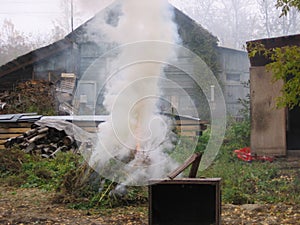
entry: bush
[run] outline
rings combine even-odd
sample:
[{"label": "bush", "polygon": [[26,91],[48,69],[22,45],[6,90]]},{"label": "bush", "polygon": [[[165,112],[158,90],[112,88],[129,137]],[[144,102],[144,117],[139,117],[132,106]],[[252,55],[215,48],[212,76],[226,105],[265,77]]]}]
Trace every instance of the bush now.
[{"label": "bush", "polygon": [[20,151],[17,147],[13,147],[13,148],[9,150],[7,149],[1,150],[0,153],[0,176],[1,178],[6,177],[10,175],[17,175],[22,172],[22,167],[23,163],[25,163],[29,161],[29,157],[24,152]]},{"label": "bush", "polygon": [[241,121],[235,121],[234,119],[230,119],[228,124],[229,124],[227,129],[225,137],[226,143],[227,145],[231,145],[234,148],[250,147],[250,130],[251,132],[250,123],[250,119],[248,118],[246,118]]},{"label": "bush", "polygon": [[[28,155],[15,147],[10,150],[6,150],[0,151],[0,172],[1,181],[11,185],[25,187],[36,187],[56,191],[56,197],[52,200],[58,203],[68,203],[71,208],[87,208],[96,207],[105,208],[135,204],[135,206],[147,202],[147,187],[127,187],[126,189],[114,182],[105,179],[91,169],[81,156],[68,152],[60,152],[55,159],[44,159],[37,156]],[[207,170],[199,172],[199,176],[212,177],[218,177],[222,178],[222,199],[224,203],[238,204],[253,203],[272,203],[283,202],[300,204],[300,169],[296,170],[282,171],[276,162],[271,163],[267,162],[244,162],[237,158],[233,151],[238,148],[245,146],[247,135],[247,127],[243,121],[232,123],[226,134],[226,140],[231,140],[223,144],[215,161]],[[177,159],[182,161],[186,159],[188,150],[190,149],[190,143],[188,139],[183,139],[180,147],[173,156]],[[203,133],[199,141],[196,151],[204,152],[210,133],[209,129]]]},{"label": "bush", "polygon": [[129,205],[133,204],[135,205],[144,203],[147,199],[147,193],[144,187],[126,187],[118,184],[112,181],[106,179],[102,177],[91,168],[89,167],[87,163],[82,163],[80,166],[73,169],[68,172],[64,177],[63,181],[58,189],[58,193],[54,201],[59,202],[69,203],[71,208],[82,209],[97,207],[103,208],[121,206]]},{"label": "bush", "polygon": [[[30,155],[25,153],[16,147],[11,148],[13,149],[8,149],[0,151],[0,168],[1,176],[4,180],[10,184],[14,184],[14,186],[29,187],[39,187],[48,190],[53,190],[58,187],[61,183],[66,173],[70,170],[76,167],[81,162],[81,157],[72,153],[63,153],[57,154],[57,157],[53,159],[45,159],[38,156]],[[15,182],[11,181],[15,180]]]},{"label": "bush", "polygon": [[68,203],[70,207],[77,208],[106,207],[111,207],[123,205],[127,205],[144,203],[147,199],[147,193],[145,187],[126,187],[122,194],[118,189],[118,184],[114,182],[105,179],[91,169],[81,156],[70,152],[61,152],[53,159],[47,159],[32,155],[26,154],[16,147],[9,150],[0,151],[0,173],[1,181],[9,185],[18,187],[29,188],[37,187],[49,191],[57,191],[53,201],[57,203]]}]

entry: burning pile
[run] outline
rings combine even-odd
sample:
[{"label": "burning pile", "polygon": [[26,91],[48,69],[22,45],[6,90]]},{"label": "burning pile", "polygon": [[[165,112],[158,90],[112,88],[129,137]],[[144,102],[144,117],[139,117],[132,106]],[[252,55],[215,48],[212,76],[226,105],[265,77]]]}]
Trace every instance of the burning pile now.
[{"label": "burning pile", "polygon": [[[174,13],[167,0],[142,1],[138,0],[120,1],[121,12],[117,24],[113,25],[104,20],[98,24],[99,31],[104,34],[108,40],[117,43],[118,47],[104,54],[105,58],[112,59],[106,70],[99,70],[99,83],[103,84],[104,95],[103,105],[109,114],[108,120],[98,125],[97,145],[85,159],[93,169],[106,178],[125,185],[143,185],[148,184],[148,179],[163,177],[177,166],[177,162],[169,154],[174,148],[172,129],[170,119],[160,114],[159,104],[161,100],[160,80],[164,77],[164,69],[169,60],[176,58],[176,52],[172,44],[179,40],[177,27],[173,20]],[[94,73],[85,73],[85,80],[93,80]],[[102,65],[102,57],[98,58],[97,65]]]},{"label": "burning pile", "polygon": [[45,158],[55,157],[58,152],[62,152],[71,151],[77,154],[78,150],[78,146],[76,142],[72,136],[66,134],[65,130],[60,130],[52,127],[44,126],[38,126],[34,124],[33,125],[32,129],[31,129],[19,136],[12,138],[8,139],[5,144],[5,148],[10,148],[15,145],[18,145],[24,152],[37,155],[38,154]]}]

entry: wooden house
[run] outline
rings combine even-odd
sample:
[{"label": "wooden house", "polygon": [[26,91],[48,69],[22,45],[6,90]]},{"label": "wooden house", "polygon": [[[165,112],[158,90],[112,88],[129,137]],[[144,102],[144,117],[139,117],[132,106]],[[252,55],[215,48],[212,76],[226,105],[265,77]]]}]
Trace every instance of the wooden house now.
[{"label": "wooden house", "polygon": [[[101,55],[114,47],[114,44],[107,40],[101,32],[96,29],[92,31],[98,20],[103,20],[112,25],[116,25],[120,11],[118,3],[114,3],[104,9],[88,21],[69,34],[63,39],[44,47],[35,50],[19,57],[0,67],[0,91],[14,88],[18,82],[33,79],[46,79],[55,83],[62,79],[62,74],[74,74],[80,87],[86,86],[88,91],[77,90],[81,97],[78,101],[92,107],[91,110],[97,113],[103,113],[102,109],[92,108],[96,105],[101,105],[102,96],[99,96],[99,88],[103,85],[98,79],[91,77],[87,80],[82,77],[88,71],[96,76],[100,70],[106,70],[110,60],[96,68],[91,66]],[[177,25],[179,35],[182,41],[181,44],[200,56],[214,73],[218,75],[220,81],[225,81],[224,85],[226,94],[224,99],[231,105],[228,109],[229,113],[238,117],[239,104],[237,99],[245,96],[246,89],[244,89],[240,81],[246,80],[248,67],[248,58],[245,52],[218,47],[217,38],[212,35],[199,24],[174,7],[174,19]],[[168,67],[165,75],[181,85],[184,84],[184,88],[188,94],[193,97],[197,107],[201,104],[208,104],[199,99],[199,89],[191,77],[179,69]],[[176,107],[184,108],[186,115],[194,116],[187,107],[185,108],[185,99],[173,90],[168,88],[166,98]],[[67,92],[66,96],[61,97],[62,103],[70,98]],[[238,64],[234,61],[238,59]]]},{"label": "wooden house", "polygon": [[243,106],[240,102],[240,100],[247,99],[249,98],[249,89],[248,85],[249,77],[249,71],[250,63],[247,52],[239,50],[222,47],[217,47],[219,66],[220,66],[218,75],[221,82],[223,84],[224,94],[228,114],[233,117],[238,119],[243,117],[241,110],[243,110]]}]

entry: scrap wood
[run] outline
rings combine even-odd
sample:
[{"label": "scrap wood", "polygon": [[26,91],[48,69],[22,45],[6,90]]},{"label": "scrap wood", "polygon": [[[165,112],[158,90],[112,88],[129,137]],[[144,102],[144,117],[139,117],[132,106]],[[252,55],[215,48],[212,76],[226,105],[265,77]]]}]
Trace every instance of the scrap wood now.
[{"label": "scrap wood", "polygon": [[54,111],[56,107],[55,96],[55,91],[53,83],[47,81],[39,80],[31,80],[25,82],[19,83],[14,90],[4,92],[0,93],[0,110],[1,114],[8,114],[23,113],[25,109],[35,106],[41,109],[47,109],[52,108]]},{"label": "scrap wood", "polygon": [[26,153],[35,154],[39,154],[43,157],[49,158],[50,157],[55,157],[56,154],[61,151],[68,151],[77,152],[78,148],[77,144],[72,137],[68,136],[65,132],[61,130],[57,130],[53,127],[41,126],[36,127],[27,131],[21,135],[17,136],[18,137],[8,139],[5,144],[5,148],[10,148],[16,144]]},{"label": "scrap wood", "polygon": [[63,151],[61,152],[70,151],[75,153],[79,153],[81,148],[82,149],[88,150],[93,148],[96,144],[97,139],[97,135],[86,131],[74,124],[63,120],[47,119],[36,121],[31,127],[31,129],[14,138],[9,138],[5,143],[5,148],[10,148],[15,145],[19,146],[24,152],[32,154],[39,154],[43,157],[49,158],[50,157],[54,157],[58,152]]},{"label": "scrap wood", "polygon": [[191,165],[192,165],[191,169],[190,170],[189,177],[191,178],[195,178],[197,174],[198,169],[202,155],[201,153],[195,153],[189,157],[185,162],[174,171],[168,175],[168,178],[173,179],[181,173],[188,167]]}]

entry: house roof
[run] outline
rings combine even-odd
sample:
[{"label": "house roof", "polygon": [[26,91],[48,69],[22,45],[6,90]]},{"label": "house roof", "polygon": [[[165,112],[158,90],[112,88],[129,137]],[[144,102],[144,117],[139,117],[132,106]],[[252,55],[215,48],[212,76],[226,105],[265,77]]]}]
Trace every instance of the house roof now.
[{"label": "house roof", "polygon": [[[20,56],[5,64],[1,66],[0,67],[0,78],[13,72],[17,71],[35,63],[39,62],[41,60],[45,59],[50,56],[58,53],[65,50],[66,49],[72,47],[72,45],[76,36],[80,34],[84,28],[84,26],[88,23],[93,20],[94,17],[93,17],[80,26],[72,32],[70,33],[62,39],[51,44],[37,49],[25,54]],[[107,8],[112,7],[115,3],[110,4]],[[98,13],[99,15],[103,10]]]},{"label": "house roof", "polygon": [[33,64],[50,56],[66,49],[72,46],[72,42],[66,38],[63,39],[58,41],[54,43],[44,47],[32,51],[13,60],[5,64],[0,67],[0,78],[8,74],[18,70],[24,68],[29,65]]},{"label": "house roof", "polygon": [[[34,50],[15,59],[5,64],[0,67],[0,79],[5,76],[17,71],[23,69],[49,57],[67,49],[72,47],[72,45],[77,39],[84,31],[86,25],[93,21],[96,16],[100,14],[105,12],[105,11],[114,7],[119,3],[116,1],[110,5],[106,8],[101,11],[95,16],[80,26],[72,32],[68,34],[65,38],[55,42],[47,46]],[[190,24],[192,24],[191,29],[193,29],[193,27],[197,27],[206,32],[206,36],[208,35],[212,37],[217,41],[217,38],[212,35],[199,24],[195,21],[173,6],[175,10],[175,16],[182,18]]]},{"label": "house roof", "polygon": [[[296,34],[298,35],[291,35],[278,37],[261,39],[250,41],[247,42],[247,48],[248,52],[252,51],[252,47],[256,45],[257,44],[263,44],[266,49],[268,49],[287,46],[300,46],[300,34]],[[250,57],[250,60],[251,66],[264,66],[272,61],[268,58],[267,58],[262,54],[257,54],[253,57]]]}]

